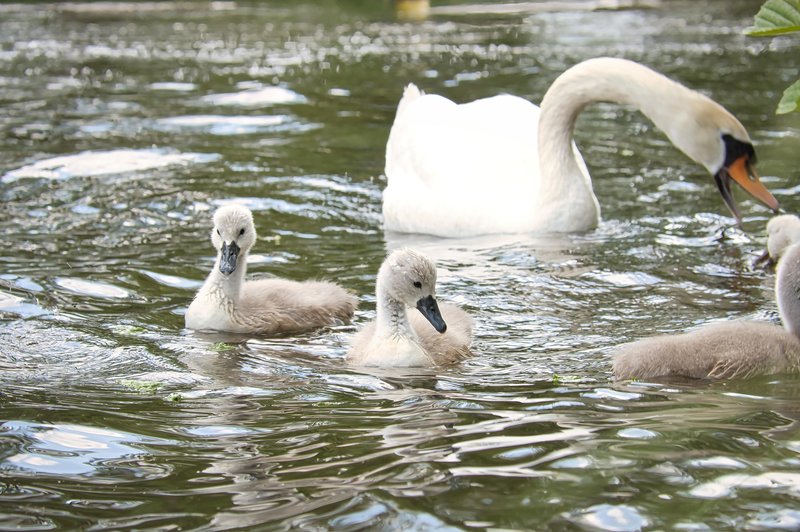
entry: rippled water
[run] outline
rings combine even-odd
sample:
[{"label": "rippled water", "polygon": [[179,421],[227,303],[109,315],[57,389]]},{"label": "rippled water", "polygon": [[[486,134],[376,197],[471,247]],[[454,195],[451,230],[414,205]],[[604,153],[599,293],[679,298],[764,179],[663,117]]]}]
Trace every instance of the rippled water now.
[{"label": "rippled water", "polygon": [[[799,379],[788,375],[735,383],[613,383],[609,356],[617,344],[658,332],[681,330],[719,319],[750,318],[775,321],[771,274],[750,266],[762,247],[768,211],[741,195],[744,230],[734,229],[709,175],[676,150],[635,111],[610,105],[593,105],[579,119],[578,141],[592,172],[605,221],[588,234],[542,237],[510,236],[455,240],[383,234],[380,215],[384,146],[403,85],[409,81],[461,101],[505,91],[539,101],[556,74],[581,59],[608,54],[642,61],[712,96],[738,115],[756,142],[763,178],[788,212],[796,211],[798,116],[773,116],[780,91],[797,75],[796,41],[745,38],[759,1],[669,2],[653,8],[594,12],[564,9],[493,15],[433,14],[424,22],[398,22],[385,2],[204,2],[24,4],[0,5],[0,216],[3,247],[0,256],[0,528],[7,529],[445,529],[797,529],[800,525]],[[354,324],[296,337],[270,338],[192,333],[182,329],[184,310],[214,260],[208,237],[212,209],[235,200],[252,208],[260,235],[250,269],[254,274],[334,279],[363,297]],[[440,296],[466,307],[476,319],[475,358],[443,371],[386,372],[353,370],[342,363],[349,335],[374,315],[374,276],[387,248],[412,244],[440,263]]]}]

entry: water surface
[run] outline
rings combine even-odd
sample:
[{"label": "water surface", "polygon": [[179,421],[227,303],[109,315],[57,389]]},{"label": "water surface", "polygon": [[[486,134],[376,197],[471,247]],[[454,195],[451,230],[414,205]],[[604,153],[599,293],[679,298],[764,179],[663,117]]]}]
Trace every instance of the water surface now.
[{"label": "water surface", "polygon": [[[740,193],[744,227],[734,228],[711,178],[634,110],[597,104],[580,116],[577,134],[603,210],[603,224],[590,233],[558,236],[509,236],[451,240],[383,233],[380,214],[384,149],[397,101],[409,80],[460,102],[505,91],[539,101],[556,75],[579,60],[606,54],[641,61],[713,97],[740,117],[757,145],[763,179],[790,213],[796,210],[798,118],[773,115],[781,91],[797,74],[794,41],[745,38],[758,1],[664,2],[655,8],[600,11],[562,9],[493,15],[435,14],[421,22],[399,22],[383,2],[212,2],[21,4],[0,5],[0,229],[3,245],[0,254],[0,527],[7,529],[447,529],[798,529],[800,381],[791,375],[734,383],[614,383],[610,377],[612,348],[632,339],[728,319],[776,320],[771,274],[750,266],[763,247],[768,211]],[[296,337],[270,338],[184,331],[183,312],[214,261],[208,236],[213,209],[234,200],[252,208],[260,236],[249,270],[256,275],[333,279],[362,296],[354,323]],[[438,261],[440,297],[463,305],[476,318],[475,358],[443,371],[385,372],[349,369],[343,362],[349,335],[374,316],[374,275],[388,248],[414,245]]]}]

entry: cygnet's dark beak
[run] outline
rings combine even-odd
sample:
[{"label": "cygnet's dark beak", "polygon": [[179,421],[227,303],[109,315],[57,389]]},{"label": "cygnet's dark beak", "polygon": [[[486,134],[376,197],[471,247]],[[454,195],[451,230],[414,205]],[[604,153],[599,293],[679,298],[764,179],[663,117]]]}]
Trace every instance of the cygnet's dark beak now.
[{"label": "cygnet's dark beak", "polygon": [[416,307],[439,333],[445,333],[447,326],[440,312],[437,301],[431,294],[418,300]]},{"label": "cygnet's dark beak", "polygon": [[755,267],[760,267],[766,270],[773,269],[776,264],[776,262],[771,256],[768,250],[764,250],[762,254],[754,260],[753,265]]},{"label": "cygnet's dark beak", "polygon": [[240,251],[240,249],[236,243],[232,242],[229,244],[223,242],[222,247],[220,252],[219,269],[221,273],[228,275],[234,272],[236,268],[238,256]]}]

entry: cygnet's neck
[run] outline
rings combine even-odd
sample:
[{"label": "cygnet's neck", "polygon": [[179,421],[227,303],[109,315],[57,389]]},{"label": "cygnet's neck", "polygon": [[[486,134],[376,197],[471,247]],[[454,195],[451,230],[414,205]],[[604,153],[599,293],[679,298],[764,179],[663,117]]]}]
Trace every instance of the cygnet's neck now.
[{"label": "cygnet's neck", "polygon": [[222,300],[238,301],[247,270],[247,250],[242,250],[237,259],[237,267],[231,274],[227,275],[223,274],[220,270],[221,252],[218,252],[214,266],[205,283],[203,289],[217,299]]},{"label": "cygnet's neck", "polygon": [[591,180],[581,171],[573,147],[573,135],[578,114],[591,102],[608,101],[636,107],[672,139],[681,129],[675,117],[681,108],[680,102],[693,97],[693,91],[648,68],[627,60],[611,58],[598,58],[583,62],[567,70],[556,79],[543,98],[538,130],[538,149],[540,165],[542,206],[554,212],[542,216],[563,218],[567,222],[561,230],[569,230],[570,211],[573,207],[575,214],[584,211],[599,216],[599,207],[593,194]]},{"label": "cygnet's neck", "polygon": [[785,329],[800,339],[800,245],[793,245],[787,248],[779,262],[775,290],[779,312]]},{"label": "cygnet's neck", "polygon": [[383,337],[396,337],[416,339],[416,335],[411,327],[408,316],[407,307],[405,303],[392,296],[379,279],[377,284],[376,293],[377,301],[376,314],[376,335]]}]

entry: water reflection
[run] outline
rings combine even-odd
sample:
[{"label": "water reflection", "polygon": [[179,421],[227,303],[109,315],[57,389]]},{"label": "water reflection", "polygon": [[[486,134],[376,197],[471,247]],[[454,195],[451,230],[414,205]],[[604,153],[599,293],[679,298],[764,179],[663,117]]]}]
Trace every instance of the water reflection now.
[{"label": "water reflection", "polygon": [[184,129],[200,129],[215,135],[230,135],[251,134],[266,131],[277,131],[279,127],[283,129],[288,128],[290,117],[278,115],[241,116],[205,115],[188,115],[161,119],[158,122],[159,127],[169,130],[180,131]]},{"label": "water reflection", "polygon": [[306,103],[306,98],[296,92],[280,87],[265,87],[261,88],[248,88],[240,92],[208,95],[201,98],[201,103],[206,106],[234,106],[257,107],[269,106],[279,104],[302,103]]},{"label": "water reflection", "polygon": [[49,425],[35,424],[19,421],[8,421],[0,425],[0,437],[7,442],[16,440],[20,452],[6,457],[0,464],[0,468],[6,471],[15,470],[16,476],[43,475],[64,478],[80,475],[90,481],[102,483],[133,481],[165,477],[170,474],[170,468],[147,464],[143,456],[148,452],[136,448],[135,444],[166,444],[171,442],[143,437],[128,433],[100,428],[75,425]]},{"label": "water reflection", "polygon": [[183,153],[173,153],[157,150],[123,150],[118,150],[87,152],[41,160],[6,173],[1,179],[5,183],[10,183],[24,178],[61,180],[79,177],[92,177],[133,172],[140,172],[175,165],[209,162],[219,157],[215,154]]}]

